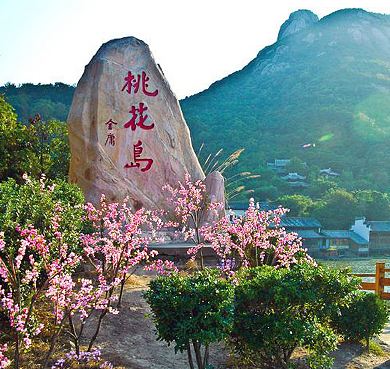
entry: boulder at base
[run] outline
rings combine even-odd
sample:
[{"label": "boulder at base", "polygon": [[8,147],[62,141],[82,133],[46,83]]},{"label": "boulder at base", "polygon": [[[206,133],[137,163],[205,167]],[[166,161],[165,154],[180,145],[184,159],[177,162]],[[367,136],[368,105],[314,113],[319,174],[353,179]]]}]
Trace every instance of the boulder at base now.
[{"label": "boulder at base", "polygon": [[136,210],[140,208],[168,210],[167,194],[160,189],[167,183],[175,187],[179,180],[184,181],[185,172],[190,174],[192,181],[205,178],[192,146],[189,130],[183,116],[178,102],[160,68],[155,62],[147,44],[133,37],[128,37],[109,41],[103,44],[87,66],[77,86],[68,118],[69,139],[71,152],[70,181],[79,185],[82,189],[88,202],[99,205],[101,194],[105,194],[108,202],[118,202],[128,197],[130,205]]}]

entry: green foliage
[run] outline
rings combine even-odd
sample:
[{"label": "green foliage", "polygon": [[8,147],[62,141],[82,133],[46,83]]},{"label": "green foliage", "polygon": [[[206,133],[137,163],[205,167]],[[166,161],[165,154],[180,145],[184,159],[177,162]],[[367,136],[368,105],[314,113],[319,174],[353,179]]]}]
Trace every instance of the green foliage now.
[{"label": "green foliage", "polygon": [[67,178],[69,170],[70,156],[70,152],[67,127],[65,123],[54,120],[50,120],[46,122],[41,119],[33,119],[27,127],[29,136],[28,139],[31,145],[31,156],[30,160],[35,160],[36,164],[33,170],[28,173],[38,179],[43,172],[50,178]]},{"label": "green foliage", "polygon": [[231,335],[231,344],[233,349],[244,361],[266,368],[287,368],[293,351],[298,346],[307,348],[311,354],[308,361],[311,367],[329,367],[331,362],[326,356],[328,352],[336,347],[336,337],[328,323],[330,317],[337,307],[342,305],[351,292],[357,291],[358,280],[347,276],[347,272],[304,263],[289,269],[277,269],[267,266],[249,269],[242,271],[236,291],[235,319]]},{"label": "green foliage", "polygon": [[20,120],[26,122],[38,113],[47,121],[52,120],[66,121],[74,93],[75,87],[58,82],[51,84],[39,84],[35,85],[31,83],[27,83],[17,86],[14,84],[8,83],[4,86],[0,87],[0,95],[2,92],[6,96],[8,101],[13,105]]},{"label": "green foliage", "polygon": [[359,291],[353,297],[352,301],[347,305],[341,306],[338,314],[334,314],[332,321],[333,325],[339,333],[349,340],[359,341],[364,339],[368,350],[369,346],[369,340],[375,335],[380,333],[388,321],[390,315],[389,310],[385,302],[380,299],[378,295]]},{"label": "green foliage", "polygon": [[[0,231],[4,232],[7,246],[17,250],[19,235],[15,229],[18,224],[22,229],[30,223],[49,241],[55,237],[55,232],[52,227],[51,220],[54,215],[55,208],[60,206],[62,210],[60,219],[58,219],[59,228],[58,229],[62,234],[64,241],[72,248],[76,250],[79,245],[79,236],[80,232],[83,228],[83,211],[84,197],[81,191],[76,185],[72,185],[63,180],[51,181],[46,182],[35,180],[27,180],[26,184],[19,185],[13,178],[0,183]],[[41,189],[44,182],[45,188]]]},{"label": "green foliage", "polygon": [[[150,306],[153,314],[153,320],[156,325],[158,340],[163,340],[170,344],[175,341],[175,352],[188,350],[192,341],[196,353],[202,344],[207,348],[209,344],[223,340],[227,335],[233,321],[233,308],[234,290],[232,285],[226,281],[219,279],[219,271],[206,270],[189,277],[183,277],[179,275],[174,275],[170,277],[160,277],[150,283],[150,289],[143,295]],[[197,358],[199,369],[207,366],[207,360],[201,367]]]},{"label": "green foliage", "polygon": [[[382,46],[388,41],[369,36],[357,43],[351,30],[371,35],[373,27],[385,36],[390,21],[390,17],[350,9],[344,12],[337,12],[325,17],[306,29],[289,36],[261,50],[255,59],[242,69],[211,85],[209,89],[181,101],[183,112],[192,134],[195,150],[205,141],[210,150],[233,150],[244,147],[241,164],[235,171],[257,171],[258,166],[275,159],[296,158],[287,170],[292,172],[301,171],[298,161],[307,163],[307,181],[318,175],[318,169],[331,168],[342,175],[336,181],[349,191],[371,189],[383,192],[390,192],[390,128],[390,83],[389,50]],[[265,184],[263,180],[257,187],[258,199],[263,200],[289,194],[296,194],[298,190],[284,189],[281,184],[272,179]],[[314,200],[326,194],[317,184],[313,185],[303,192]],[[370,24],[362,24],[362,17],[369,19]],[[308,143],[312,146],[303,149]]]},{"label": "green foliage", "polygon": [[29,137],[26,127],[17,122],[14,110],[10,104],[6,102],[5,98],[0,94],[0,180],[4,180],[8,177],[12,177],[21,178],[23,173],[33,170],[35,162],[31,159],[31,145],[28,139]]},{"label": "green foliage", "polygon": [[386,220],[390,218],[390,200],[387,194],[384,194],[377,191],[367,190],[362,191],[355,191],[352,193],[358,204],[360,212],[360,214],[363,214],[367,220]]},{"label": "green foliage", "polygon": [[27,173],[38,179],[43,172],[50,178],[67,178],[69,168],[70,154],[68,140],[68,134],[66,124],[58,121],[52,120],[44,122],[38,114],[35,119],[31,119],[28,124],[24,125],[16,120],[16,116],[11,105],[0,94],[0,181],[9,178],[13,178],[20,182],[23,173]]},{"label": "green foliage", "polygon": [[357,202],[353,195],[342,189],[337,189],[335,190],[330,190],[321,200],[321,202],[317,202],[315,209],[313,211],[313,215],[321,222],[324,229],[348,229],[353,222],[355,217],[361,215]]},{"label": "green foliage", "polygon": [[313,206],[313,202],[311,198],[307,196],[301,195],[284,195],[275,200],[273,204],[280,205],[285,208],[290,209],[288,216],[295,217],[303,217],[308,216],[310,211]]}]

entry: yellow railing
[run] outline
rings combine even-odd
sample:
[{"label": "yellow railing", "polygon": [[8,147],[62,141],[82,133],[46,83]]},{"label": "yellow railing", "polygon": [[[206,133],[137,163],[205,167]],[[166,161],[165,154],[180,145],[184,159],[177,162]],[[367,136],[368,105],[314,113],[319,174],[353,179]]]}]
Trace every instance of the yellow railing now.
[{"label": "yellow railing", "polygon": [[390,272],[390,268],[385,268],[385,263],[376,263],[376,267],[375,274],[371,274],[361,273],[360,274],[352,273],[351,275],[364,278],[365,277],[374,277],[376,282],[362,282],[360,288],[362,290],[371,290],[380,296],[381,299],[386,300],[390,300],[390,293],[385,292],[384,289],[385,286],[390,286],[390,278],[386,278],[385,275],[386,272]]}]

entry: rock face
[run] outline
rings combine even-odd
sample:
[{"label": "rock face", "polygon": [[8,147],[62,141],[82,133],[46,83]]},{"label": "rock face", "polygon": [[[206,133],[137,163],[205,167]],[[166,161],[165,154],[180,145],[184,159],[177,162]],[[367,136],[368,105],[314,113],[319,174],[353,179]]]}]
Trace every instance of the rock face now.
[{"label": "rock face", "polygon": [[290,14],[289,19],[284,22],[281,27],[279,31],[278,38],[277,40],[279,41],[284,38],[299,31],[307,28],[319,20],[318,16],[312,12],[308,10],[299,10]]},{"label": "rock face", "polygon": [[101,194],[104,193],[109,202],[121,201],[128,196],[130,205],[136,210],[142,207],[149,209],[166,209],[168,204],[166,200],[167,194],[162,192],[161,187],[167,183],[175,186],[179,180],[184,180],[184,176],[187,171],[194,181],[205,177],[192,147],[189,130],[184,119],[178,102],[160,68],[155,62],[147,44],[133,37],[111,40],[103,44],[87,66],[77,86],[68,119],[69,138],[71,152],[70,181],[79,185],[83,190],[87,200],[95,205],[99,204]]},{"label": "rock face", "polygon": [[208,211],[205,215],[202,220],[202,225],[211,224],[215,221],[221,218],[225,215],[225,206],[224,183],[224,179],[220,172],[213,172],[208,175],[204,181],[206,187],[206,191],[208,195],[208,201],[212,203],[216,203],[223,204],[223,207],[219,207],[215,210],[217,210],[217,215],[212,211]]}]

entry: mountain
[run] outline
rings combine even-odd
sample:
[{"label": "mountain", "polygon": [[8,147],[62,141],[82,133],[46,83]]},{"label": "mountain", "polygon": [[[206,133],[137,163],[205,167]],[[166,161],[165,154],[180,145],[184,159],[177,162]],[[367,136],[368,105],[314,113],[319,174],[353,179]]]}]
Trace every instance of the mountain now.
[{"label": "mountain", "polygon": [[15,108],[18,118],[22,122],[27,122],[28,118],[33,118],[38,112],[42,116],[44,120],[56,119],[60,121],[66,121],[75,89],[75,87],[59,82],[52,84],[38,84],[26,83],[19,86],[9,83],[0,87],[0,94],[4,94],[6,97],[8,102]]},{"label": "mountain", "polygon": [[329,168],[341,174],[340,181],[349,179],[354,184],[351,189],[380,186],[380,190],[390,192],[390,16],[367,12],[361,9],[343,9],[320,19],[310,11],[302,10],[292,13],[288,20],[281,26],[277,41],[259,52],[255,59],[242,69],[214,83],[206,90],[181,101],[183,112],[192,134],[195,150],[205,143],[204,153],[216,153],[221,147],[228,153],[240,148],[246,149],[236,170],[263,171],[267,162],[276,159],[298,158],[312,168],[313,178],[320,168]]}]

